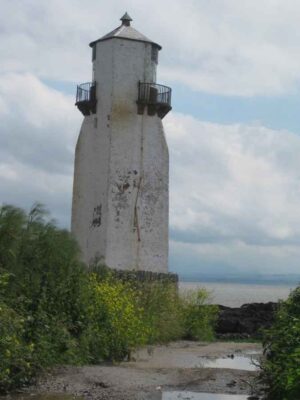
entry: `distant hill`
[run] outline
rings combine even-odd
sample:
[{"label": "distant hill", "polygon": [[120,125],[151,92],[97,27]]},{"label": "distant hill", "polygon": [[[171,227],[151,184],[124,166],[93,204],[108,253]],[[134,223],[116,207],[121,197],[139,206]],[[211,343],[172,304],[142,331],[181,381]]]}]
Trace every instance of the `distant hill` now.
[{"label": "distant hill", "polygon": [[208,282],[231,283],[240,283],[273,285],[288,284],[296,285],[300,284],[300,274],[274,274],[262,275],[254,274],[256,275],[238,274],[217,275],[199,274],[189,274],[179,273],[179,277],[180,281],[187,282]]}]

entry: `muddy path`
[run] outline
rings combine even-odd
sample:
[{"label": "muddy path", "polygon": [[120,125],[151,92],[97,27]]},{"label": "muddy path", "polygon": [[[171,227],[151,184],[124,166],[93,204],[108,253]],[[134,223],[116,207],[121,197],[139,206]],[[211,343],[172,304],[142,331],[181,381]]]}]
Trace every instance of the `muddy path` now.
[{"label": "muddy path", "polygon": [[[52,372],[43,376],[34,388],[30,388],[31,394],[38,393],[62,393],[83,397],[91,400],[98,399],[139,400],[146,399],[152,400],[168,398],[168,393],[175,391],[217,393],[240,395],[249,395],[251,391],[252,380],[257,376],[258,372],[252,362],[258,359],[261,352],[261,346],[256,343],[234,343],[224,342],[208,343],[180,341],[164,346],[155,346],[146,348],[134,353],[131,362],[123,362],[117,365],[104,365],[77,367],[69,367],[59,368]],[[231,399],[245,398],[237,396]]]}]

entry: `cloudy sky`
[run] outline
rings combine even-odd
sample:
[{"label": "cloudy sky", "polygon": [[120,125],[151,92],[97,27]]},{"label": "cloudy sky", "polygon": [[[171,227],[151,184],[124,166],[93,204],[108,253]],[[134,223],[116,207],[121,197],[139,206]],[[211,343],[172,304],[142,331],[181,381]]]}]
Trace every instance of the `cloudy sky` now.
[{"label": "cloudy sky", "polygon": [[139,0],[0,0],[0,203],[9,203],[28,208],[36,201],[44,203],[60,225],[69,228],[74,150],[82,117],[74,105],[75,84],[91,80],[91,56],[88,44],[118,26],[120,17],[126,10],[132,16],[134,27],[163,46],[159,62],[158,81],[173,87],[173,111],[164,120],[170,155],[170,269],[182,273],[240,273],[279,274],[300,273],[300,0],[154,0],[150,2]]}]

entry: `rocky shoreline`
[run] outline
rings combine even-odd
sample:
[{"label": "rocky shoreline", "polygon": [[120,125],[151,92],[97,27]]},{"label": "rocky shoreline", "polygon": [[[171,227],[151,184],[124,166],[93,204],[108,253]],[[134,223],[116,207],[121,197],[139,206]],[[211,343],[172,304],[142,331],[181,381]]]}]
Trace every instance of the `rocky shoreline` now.
[{"label": "rocky shoreline", "polygon": [[274,320],[275,314],[278,309],[278,303],[270,302],[266,303],[255,303],[245,304],[240,307],[233,308],[219,305],[219,315],[216,327],[216,334],[219,339],[251,339],[255,338],[258,339],[261,337],[261,331],[270,327]]}]

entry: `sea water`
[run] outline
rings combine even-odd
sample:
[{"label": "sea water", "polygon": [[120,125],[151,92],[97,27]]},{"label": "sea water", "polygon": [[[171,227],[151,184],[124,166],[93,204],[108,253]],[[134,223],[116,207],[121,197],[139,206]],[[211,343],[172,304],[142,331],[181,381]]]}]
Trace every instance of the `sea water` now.
[{"label": "sea water", "polygon": [[296,288],[296,285],[272,285],[250,284],[224,283],[204,282],[179,282],[179,291],[182,293],[188,290],[195,290],[201,288],[205,288],[210,294],[209,302],[213,304],[218,304],[231,307],[239,307],[244,304],[249,303],[259,303],[276,302],[280,300],[285,300],[288,296],[292,289]]}]

